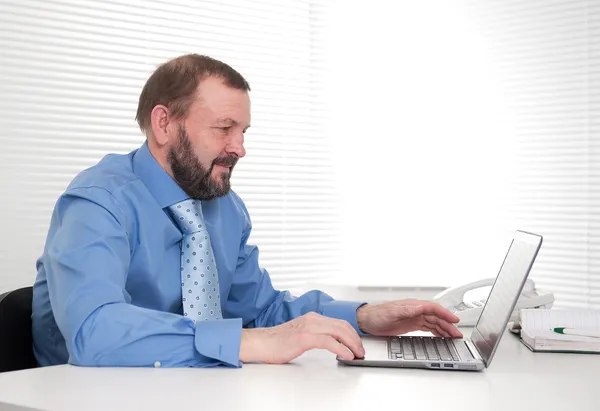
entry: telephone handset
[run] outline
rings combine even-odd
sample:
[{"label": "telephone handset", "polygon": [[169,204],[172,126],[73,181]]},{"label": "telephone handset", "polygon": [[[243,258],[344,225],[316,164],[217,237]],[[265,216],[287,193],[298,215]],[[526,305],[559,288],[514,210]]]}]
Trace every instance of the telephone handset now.
[{"label": "telephone handset", "polygon": [[[477,292],[478,289],[492,286],[496,278],[489,278],[476,281],[462,286],[449,288],[434,297],[433,301],[438,303],[452,312],[460,318],[459,325],[468,326],[474,326],[478,320],[489,294],[489,290],[482,299],[481,295],[476,299],[465,302],[465,293],[472,291]],[[523,308],[551,308],[554,301],[554,297],[553,293],[541,290],[536,288],[533,280],[527,279],[517,303],[509,321],[517,321],[519,310]]]}]

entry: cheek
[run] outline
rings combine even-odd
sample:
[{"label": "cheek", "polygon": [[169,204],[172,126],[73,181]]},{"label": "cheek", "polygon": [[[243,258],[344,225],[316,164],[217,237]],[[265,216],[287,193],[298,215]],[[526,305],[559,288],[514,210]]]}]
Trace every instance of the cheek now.
[{"label": "cheek", "polygon": [[196,150],[196,157],[203,166],[207,168],[212,164],[212,160],[213,160],[212,156],[207,153],[206,151],[202,150]]},{"label": "cheek", "polygon": [[188,134],[190,142],[194,152],[195,156],[205,168],[209,168],[214,160],[222,154],[225,148],[224,141],[225,140],[211,130],[202,128],[195,128],[190,126],[188,129]]},{"label": "cheek", "polygon": [[205,168],[209,168],[211,165],[214,159],[220,155],[221,149],[215,145],[208,142],[202,141],[198,146],[194,148],[194,152],[196,157]]}]

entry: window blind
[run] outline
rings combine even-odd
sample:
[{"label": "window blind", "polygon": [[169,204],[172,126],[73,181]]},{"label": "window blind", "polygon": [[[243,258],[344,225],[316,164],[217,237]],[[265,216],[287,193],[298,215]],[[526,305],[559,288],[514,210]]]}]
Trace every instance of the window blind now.
[{"label": "window blind", "polygon": [[[346,200],[345,273],[358,272],[351,281],[364,286],[453,286],[496,275],[515,229],[542,233],[545,241],[531,274],[537,285],[555,292],[557,307],[600,307],[600,27],[600,1],[596,0],[453,0],[399,1],[373,0],[362,2],[337,2],[331,37],[332,84],[338,95],[339,150],[349,155],[337,155],[339,169],[345,170],[340,183]],[[369,270],[359,269],[352,244],[358,237],[362,230],[361,254],[368,255]],[[365,77],[365,65],[355,64],[357,55],[368,62],[367,78],[357,84],[354,79]],[[353,83],[352,99],[344,98],[348,85]],[[363,144],[342,144],[354,140]]]},{"label": "window blind", "polygon": [[511,213],[514,225],[544,235],[544,243],[531,274],[539,285],[555,292],[556,306],[600,308],[600,171],[600,2],[595,0],[526,1],[471,2],[474,16],[479,22],[490,53],[499,69],[506,106],[511,114],[514,143],[514,169],[512,175]]},{"label": "window blind", "polygon": [[313,280],[335,274],[338,266],[338,240],[336,232],[335,188],[330,167],[331,149],[322,128],[324,112],[321,72],[323,54],[321,44],[323,21],[328,6],[312,0],[185,1],[65,0],[0,0],[0,115],[1,123],[0,178],[2,201],[0,249],[0,291],[31,283],[35,275],[35,260],[41,254],[53,206],[59,195],[78,172],[94,164],[109,152],[126,153],[140,145],[144,140],[134,120],[138,97],[146,80],[156,66],[172,57],[187,53],[206,54],[229,63],[246,77],[252,88],[252,126],[246,137],[247,156],[239,162],[231,184],[245,201],[253,220],[252,242],[261,249],[261,265],[269,271],[276,287],[293,289]]}]

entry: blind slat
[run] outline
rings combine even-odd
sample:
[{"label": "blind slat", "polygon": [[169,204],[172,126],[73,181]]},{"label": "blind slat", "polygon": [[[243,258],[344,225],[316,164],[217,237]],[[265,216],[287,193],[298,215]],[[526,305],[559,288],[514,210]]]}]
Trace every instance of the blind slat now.
[{"label": "blind slat", "polygon": [[[3,202],[0,225],[26,234],[0,239],[1,273],[27,273],[29,277],[23,284],[31,283],[36,261],[42,250],[51,212],[57,198],[77,173],[94,164],[110,152],[126,154],[145,141],[134,120],[138,98],[145,81],[157,65],[176,55],[192,52],[207,54],[231,64],[248,79],[252,87],[252,128],[246,135],[247,157],[240,161],[233,176],[233,187],[245,201],[253,220],[253,233],[248,242],[264,243],[260,255],[276,286],[300,287],[315,278],[334,275],[339,268],[337,203],[330,145],[323,129],[326,108],[325,95],[318,90],[323,65],[324,21],[328,5],[311,0],[197,1],[159,1],[91,0],[84,2],[68,0],[0,0],[0,92],[0,114],[4,130],[0,135],[4,149],[0,153],[2,172],[0,192],[13,194]],[[31,218],[16,223],[13,217],[19,207],[19,198],[30,198]],[[9,288],[18,278],[3,278],[0,286]]]}]

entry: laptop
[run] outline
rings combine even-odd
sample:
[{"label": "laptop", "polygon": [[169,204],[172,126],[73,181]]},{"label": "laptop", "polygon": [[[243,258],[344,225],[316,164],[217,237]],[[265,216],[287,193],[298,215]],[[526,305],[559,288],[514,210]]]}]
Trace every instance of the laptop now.
[{"label": "laptop", "polygon": [[426,336],[362,337],[365,350],[365,358],[351,360],[337,359],[340,363],[355,366],[397,367],[406,368],[422,368],[436,370],[483,370],[489,366],[503,335],[509,319],[540,248],[542,243],[542,236],[517,230],[493,285],[489,296],[470,337],[463,339]]}]

